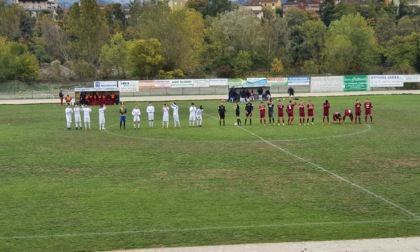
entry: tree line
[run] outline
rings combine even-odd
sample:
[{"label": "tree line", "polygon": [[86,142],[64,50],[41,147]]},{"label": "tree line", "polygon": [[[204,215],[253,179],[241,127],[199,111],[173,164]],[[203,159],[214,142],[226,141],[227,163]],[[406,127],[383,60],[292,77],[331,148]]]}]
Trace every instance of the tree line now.
[{"label": "tree line", "polygon": [[406,1],[401,1],[400,6],[388,5],[380,1],[371,1],[355,4],[342,1],[336,5],[334,0],[323,1],[319,16],[296,9],[289,10],[283,18],[281,9],[276,11],[263,10],[264,16],[260,19],[250,11],[240,7],[227,0],[190,0],[183,10],[172,11],[164,1],[145,1],[135,0],[126,7],[128,11],[119,3],[111,4],[100,7],[95,0],[82,0],[66,11],[58,9],[54,15],[48,11],[43,11],[35,18],[20,6],[0,0],[0,81],[17,80],[46,80],[63,81],[67,80],[120,79],[130,78],[139,79],[197,78],[214,77],[226,78],[252,76],[308,75],[327,74],[338,75],[400,73],[404,74],[420,72],[420,12],[418,8],[409,6]]}]

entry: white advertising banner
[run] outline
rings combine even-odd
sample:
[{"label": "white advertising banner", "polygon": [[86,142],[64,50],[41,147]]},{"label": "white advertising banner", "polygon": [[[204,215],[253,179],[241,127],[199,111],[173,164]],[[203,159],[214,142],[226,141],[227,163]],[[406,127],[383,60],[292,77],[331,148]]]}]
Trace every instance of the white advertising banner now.
[{"label": "white advertising banner", "polygon": [[370,75],[369,78],[370,87],[403,87],[403,84],[405,80],[406,79],[404,75]]},{"label": "white advertising banner", "polygon": [[126,81],[118,81],[118,84],[120,92],[138,92],[139,90],[139,81],[137,80],[130,80]]},{"label": "white advertising banner", "polygon": [[228,86],[228,79],[209,79],[209,86]]},{"label": "white advertising banner", "polygon": [[246,84],[249,85],[267,85],[267,78],[263,77],[264,78],[247,78],[247,80]]},{"label": "white advertising banner", "polygon": [[405,75],[405,78],[404,82],[411,83],[419,83],[420,81],[420,75]]},{"label": "white advertising banner", "polygon": [[190,80],[186,79],[181,79],[177,80],[171,80],[171,88],[180,88],[189,87],[193,87],[193,80],[189,79]]},{"label": "white advertising banner", "polygon": [[209,79],[194,79],[193,82],[193,87],[209,87]]},{"label": "white advertising banner", "polygon": [[339,92],[343,91],[344,76],[323,76],[321,77],[311,77],[311,81],[310,92]]},{"label": "white advertising banner", "polygon": [[300,77],[288,77],[288,84],[289,86],[300,85],[310,85],[310,77],[307,77],[304,76]]},{"label": "white advertising banner", "polygon": [[267,83],[272,86],[287,86],[288,78],[286,77],[275,77],[273,78],[267,78]]},{"label": "white advertising banner", "polygon": [[155,80],[154,83],[154,88],[171,88],[171,81],[169,80]]},{"label": "white advertising banner", "polygon": [[118,82],[116,81],[94,81],[94,88],[118,88]]}]

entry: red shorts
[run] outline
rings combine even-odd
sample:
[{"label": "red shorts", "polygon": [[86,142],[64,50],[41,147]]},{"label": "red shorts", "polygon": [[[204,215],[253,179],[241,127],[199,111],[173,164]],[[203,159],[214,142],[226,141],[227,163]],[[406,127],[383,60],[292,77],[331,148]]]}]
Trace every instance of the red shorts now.
[{"label": "red shorts", "polygon": [[284,117],[284,111],[283,110],[279,110],[278,113],[278,117]]},{"label": "red shorts", "polygon": [[305,112],[304,111],[300,111],[299,113],[300,117],[305,117]]},{"label": "red shorts", "polygon": [[323,116],[325,116],[329,117],[329,112],[324,111]]},{"label": "red shorts", "polygon": [[371,116],[372,114],[372,113],[371,109],[366,109],[365,111],[365,115],[368,116],[368,115]]},{"label": "red shorts", "polygon": [[314,115],[313,110],[308,110],[308,117],[313,117]]},{"label": "red shorts", "polygon": [[265,116],[266,118],[265,113],[260,113],[260,118],[265,118]]},{"label": "red shorts", "polygon": [[288,117],[294,117],[293,112],[288,112]]},{"label": "red shorts", "polygon": [[361,115],[361,111],[360,110],[356,110],[355,113],[356,116],[360,116]]}]

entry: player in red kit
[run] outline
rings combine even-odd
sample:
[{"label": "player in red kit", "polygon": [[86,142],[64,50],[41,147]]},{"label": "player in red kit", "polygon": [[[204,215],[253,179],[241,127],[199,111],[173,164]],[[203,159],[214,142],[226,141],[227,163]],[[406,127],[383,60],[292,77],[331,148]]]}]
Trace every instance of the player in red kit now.
[{"label": "player in red kit", "polygon": [[314,106],[311,100],[310,99],[307,105],[307,125],[309,125],[309,119],[312,118],[311,120],[311,124],[314,125]]},{"label": "player in red kit", "polygon": [[355,108],[355,121],[354,121],[356,124],[358,119],[359,123],[360,125],[361,123],[361,106],[362,106],[359,99],[356,99]]},{"label": "player in red kit", "polygon": [[365,112],[365,123],[367,123],[367,117],[370,116],[370,120],[373,125],[373,123],[372,110],[373,106],[371,102],[370,102],[368,98],[366,98],[366,100],[364,104]]},{"label": "player in red kit", "polygon": [[266,114],[265,116],[266,110],[266,106],[262,101],[259,107],[260,115],[260,125],[262,125],[262,121],[264,120],[264,126],[266,126]]},{"label": "player in red kit", "polygon": [[298,106],[299,108],[299,112],[300,120],[299,118],[300,122],[299,125],[303,125],[301,124],[305,125],[305,105],[303,100],[301,100]]},{"label": "player in red kit", "polygon": [[342,122],[344,125],[345,120],[347,116],[349,117],[352,123],[354,123],[353,118],[353,114],[351,110],[347,108],[346,110],[345,108],[345,110]]},{"label": "player in red kit", "polygon": [[296,101],[295,100],[292,104],[292,102],[290,99],[288,106],[287,104],[286,110],[288,114],[288,125],[292,125],[294,120],[294,106],[296,105]]},{"label": "player in red kit", "polygon": [[325,122],[325,118],[327,118],[327,121],[329,125],[330,123],[329,119],[329,115],[330,103],[328,101],[327,99],[323,104],[323,126]]},{"label": "player in red kit", "polygon": [[284,127],[284,107],[285,107],[283,103],[280,100],[277,106],[278,110],[278,127],[280,124],[280,118],[282,118],[282,124]]},{"label": "player in red kit", "polygon": [[342,117],[340,113],[338,112],[334,112],[333,117],[333,123],[336,124],[334,123],[340,124],[342,119]]}]

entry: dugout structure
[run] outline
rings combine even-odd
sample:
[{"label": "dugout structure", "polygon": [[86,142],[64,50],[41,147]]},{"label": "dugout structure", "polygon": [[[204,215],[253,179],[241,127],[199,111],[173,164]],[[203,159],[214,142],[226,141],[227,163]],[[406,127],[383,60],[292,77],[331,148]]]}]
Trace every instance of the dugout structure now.
[{"label": "dugout structure", "polygon": [[[234,86],[230,87],[228,90],[228,98],[230,102],[240,101],[240,98],[244,96],[245,95],[245,99],[249,99],[251,91],[253,91],[254,95],[254,101],[259,99],[258,98],[259,94],[258,93],[258,89],[262,88],[263,92],[263,100],[267,100],[266,93],[267,89],[271,95],[271,85],[258,85],[246,84],[248,85]],[[245,94],[242,94],[243,91]]]},{"label": "dugout structure", "polygon": [[116,105],[120,103],[120,92],[118,88],[75,88],[75,103],[81,104],[94,105],[103,105],[101,104],[110,105]]}]

